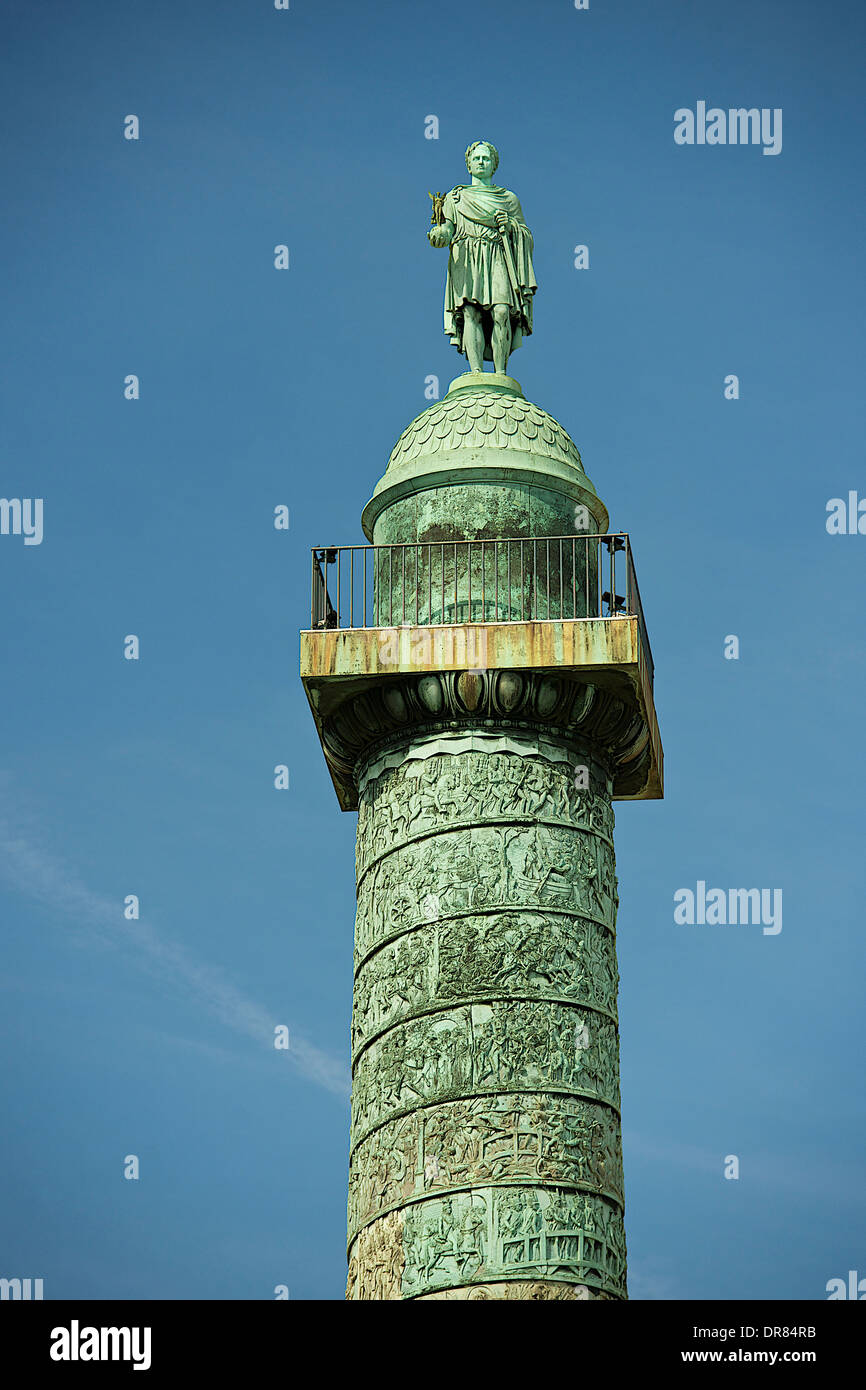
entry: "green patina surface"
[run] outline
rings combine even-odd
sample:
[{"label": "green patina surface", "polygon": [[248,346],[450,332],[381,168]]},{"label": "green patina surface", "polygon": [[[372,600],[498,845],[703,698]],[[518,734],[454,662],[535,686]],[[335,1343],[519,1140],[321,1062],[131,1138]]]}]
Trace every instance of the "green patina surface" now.
[{"label": "green patina surface", "polygon": [[619,1107],[615,937],[616,894],[610,779],[592,748],[557,744],[513,733],[489,734],[461,752],[466,736],[418,742],[362,774],[357,850],[358,898],[355,956],[349,1298],[413,1298],[509,1283],[524,1297],[545,1283],[572,1297],[625,1297],[625,1249]]},{"label": "green patina surface", "polygon": [[[373,629],[309,632],[301,634],[303,680],[342,807],[358,810],[348,1237],[348,1299],[624,1299],[627,1295],[620,1118],[613,798],[661,796],[662,762],[645,638],[637,619],[599,620],[580,595],[595,593],[594,550],[534,551],[528,573],[521,547],[487,551],[448,555],[448,542],[606,534],[609,517],[567,432],[506,374],[509,355],[533,330],[533,240],[516,196],[493,182],[499,152],[478,140],[465,152],[470,181],[434,198],[430,245],[448,249],[444,325],[471,368],[402,432],[361,519],[374,545],[432,547],[398,554],[376,552]],[[553,607],[540,612],[539,594],[553,594]]]},{"label": "green patina surface", "polygon": [[[621,1299],[627,1296],[620,1129],[611,748],[570,729],[545,728],[543,685],[532,706],[534,728],[508,715],[508,701],[490,693],[485,717],[450,727],[443,708],[440,728],[369,739],[355,766],[359,812],[358,828],[348,1298],[362,1299],[492,1298]],[[607,515],[566,432],[507,378],[479,381],[469,373],[403,433],[363,518],[376,544],[574,534],[577,505],[588,508],[591,529],[607,529]],[[637,689],[637,628],[556,622],[487,626],[494,652],[525,673],[559,670],[568,641],[579,648],[576,668],[598,647],[599,667]],[[327,633],[319,646],[314,698],[326,711],[336,674],[387,683],[395,656],[382,655],[381,635]],[[441,672],[443,631],[433,626],[415,669]],[[524,682],[533,675],[497,674],[495,655],[484,680]],[[511,576],[516,614],[526,582]],[[406,586],[424,588],[413,573]]]},{"label": "green patina surface", "polygon": [[514,378],[469,372],[453,383],[444,399],[426,410],[404,430],[391,455],[387,469],[362,514],[362,524],[368,537],[375,545],[460,539],[571,535],[577,530],[606,532],[609,516],[584,468],[578,451],[563,428],[550,415],[526,399]]},{"label": "green patina surface", "polygon": [[525,221],[520,203],[512,192],[492,182],[499,163],[498,151],[490,142],[474,141],[466,150],[465,161],[472,183],[457,185],[443,198],[434,198],[433,226],[427,234],[432,246],[449,248],[443,327],[453,345],[468,358],[472,370],[481,372],[484,360],[492,361],[496,374],[504,374],[509,355],[532,332],[534,292],[537,288],[532,263],[533,238]]}]

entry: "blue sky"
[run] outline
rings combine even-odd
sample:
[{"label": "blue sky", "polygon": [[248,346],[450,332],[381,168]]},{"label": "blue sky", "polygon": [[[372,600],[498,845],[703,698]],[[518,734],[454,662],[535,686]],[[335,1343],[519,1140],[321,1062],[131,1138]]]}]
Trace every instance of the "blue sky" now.
[{"label": "blue sky", "polygon": [[[866,1268],[863,1086],[863,535],[828,536],[826,502],[866,486],[863,464],[862,65],[866,19],[856,4],[736,0],[724,5],[485,0],[450,7],[294,0],[286,13],[263,0],[70,6],[9,1],[4,8],[2,249],[8,322],[2,396],[2,496],[45,499],[42,545],[0,535],[4,663],[0,811],[0,900],[4,937],[0,1275],[44,1278],[46,1297],[267,1299],[284,1283],[294,1298],[341,1299],[344,1285],[355,816],[339,812],[297,674],[298,631],[309,619],[309,546],[363,541],[358,520],[398,434],[423,407],[427,374],[446,384],[465,367],[440,329],[445,256],[427,246],[428,192],[463,181],[466,144],[487,137],[501,149],[497,180],[517,192],[535,239],[535,332],[510,362],[525,391],[571,433],[616,528],[631,533],[656,666],[656,700],[666,758],[666,801],[617,806],[623,1108],[631,1295],[636,1298],[822,1298],[828,1279]],[[673,893],[696,884],[783,889],[783,931],[675,925]],[[783,150],[675,145],[673,112],[697,104],[783,109]],[[292,1029],[288,1055],[271,1046],[277,1023]],[[123,660],[125,634],[140,636],[141,660]],[[123,898],[140,895],[141,920],[124,921]],[[290,790],[273,789],[274,764],[289,764]],[[289,532],[272,529],[274,506],[291,509]],[[123,1180],[125,1155],[139,1155],[141,1179]],[[273,247],[290,246],[290,270],[274,270]],[[124,400],[126,374],[140,376],[141,399]],[[140,140],[122,138],[127,114],[140,116]],[[723,1179],[726,1154],[740,1157],[740,1180]],[[589,246],[590,269],[574,270],[575,245]],[[726,635],[740,637],[740,660],[723,658]],[[723,398],[729,373],[740,377],[740,400]],[[439,141],[423,138],[427,115],[439,116]]]}]

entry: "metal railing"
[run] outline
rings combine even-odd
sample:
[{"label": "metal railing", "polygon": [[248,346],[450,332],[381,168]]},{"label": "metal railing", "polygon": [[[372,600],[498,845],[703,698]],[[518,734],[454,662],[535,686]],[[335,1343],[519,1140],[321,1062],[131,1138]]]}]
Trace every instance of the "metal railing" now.
[{"label": "metal railing", "polygon": [[613,533],[604,535],[581,535],[312,548],[311,629],[428,626],[447,624],[545,621],[636,616],[651,680],[653,665],[628,534]]}]

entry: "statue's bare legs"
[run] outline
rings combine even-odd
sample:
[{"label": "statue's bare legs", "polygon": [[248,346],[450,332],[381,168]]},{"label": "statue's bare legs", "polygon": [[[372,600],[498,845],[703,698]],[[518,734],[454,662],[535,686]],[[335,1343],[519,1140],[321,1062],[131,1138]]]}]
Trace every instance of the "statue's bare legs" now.
[{"label": "statue's bare legs", "polygon": [[491,344],[495,372],[505,374],[512,339],[509,306],[496,303],[492,308],[493,319],[494,323]]},{"label": "statue's bare legs", "polygon": [[[473,372],[483,372],[484,340],[481,311],[476,304],[464,303],[463,341],[470,367]],[[492,305],[493,327],[491,345],[495,372],[505,374],[512,338],[509,306],[500,304]]]},{"label": "statue's bare legs", "polygon": [[476,372],[483,372],[484,337],[481,316],[481,312],[477,305],[465,303],[463,307],[463,340],[471,371]]}]

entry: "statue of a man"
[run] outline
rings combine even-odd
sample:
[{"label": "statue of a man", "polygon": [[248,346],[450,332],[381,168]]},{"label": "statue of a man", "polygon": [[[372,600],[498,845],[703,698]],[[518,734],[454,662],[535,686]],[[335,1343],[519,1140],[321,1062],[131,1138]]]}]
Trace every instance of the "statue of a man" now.
[{"label": "statue of a man", "polygon": [[455,186],[441,204],[444,221],[428,230],[428,239],[434,247],[450,246],[444,309],[444,330],[458,350],[468,358],[472,372],[483,372],[483,360],[492,361],[496,373],[505,373],[509,355],[532,330],[532,298],[537,288],[531,258],[533,240],[515,194],[491,182],[500,160],[497,149],[488,142],[476,141],[467,149],[465,158],[472,184]]}]

